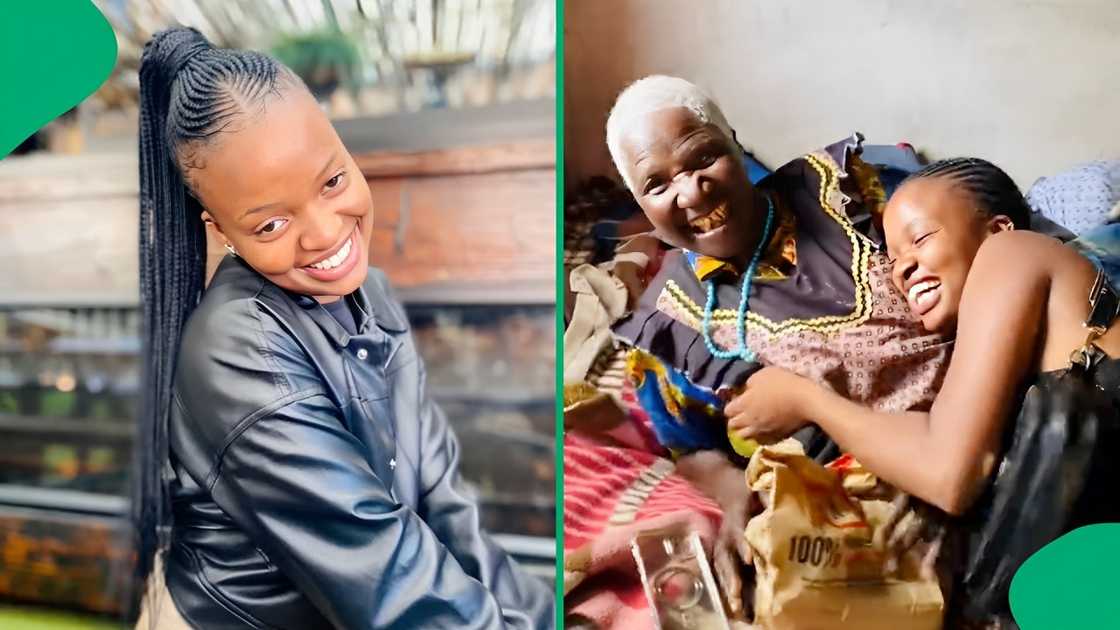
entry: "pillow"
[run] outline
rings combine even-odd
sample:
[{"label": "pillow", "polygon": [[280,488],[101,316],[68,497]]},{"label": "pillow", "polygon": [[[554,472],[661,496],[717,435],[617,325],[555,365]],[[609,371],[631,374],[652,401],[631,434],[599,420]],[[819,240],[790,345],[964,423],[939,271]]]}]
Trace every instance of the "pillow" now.
[{"label": "pillow", "polygon": [[1041,178],[1031,187],[1026,196],[1027,201],[1033,210],[1051,221],[1065,227],[1074,234],[1081,235],[1108,223],[1113,209],[1120,200],[1120,160],[1102,160],[1085,163],[1052,176]]}]

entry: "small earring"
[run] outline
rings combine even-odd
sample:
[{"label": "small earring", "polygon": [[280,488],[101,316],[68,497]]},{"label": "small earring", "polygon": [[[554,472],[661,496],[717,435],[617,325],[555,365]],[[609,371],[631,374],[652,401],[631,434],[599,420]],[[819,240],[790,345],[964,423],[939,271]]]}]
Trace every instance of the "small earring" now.
[{"label": "small earring", "polygon": [[227,242],[224,246],[231,256],[236,257],[238,256],[237,252],[231,244]]}]

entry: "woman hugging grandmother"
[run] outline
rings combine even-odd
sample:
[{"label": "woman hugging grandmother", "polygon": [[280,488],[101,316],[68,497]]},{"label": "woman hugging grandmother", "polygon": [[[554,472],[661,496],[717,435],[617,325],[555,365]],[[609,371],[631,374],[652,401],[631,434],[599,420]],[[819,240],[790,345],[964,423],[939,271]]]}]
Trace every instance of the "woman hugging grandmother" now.
[{"label": "woman hugging grandmother", "polygon": [[[672,247],[634,309],[613,327],[617,336],[633,347],[629,364],[638,399],[661,445],[677,455],[677,471],[719,502],[724,517],[712,557],[731,611],[741,609],[736,557],[749,564],[751,551],[743,542],[743,525],[756,508],[739,469],[756,445],[794,436],[819,463],[849,453],[879,479],[910,495],[929,522],[948,523],[965,551],[951,560],[947,547],[930,544],[929,563],[940,554],[975,619],[1005,614],[1010,576],[1028,554],[1072,525],[1115,516],[1114,501],[1091,500],[1095,478],[1109,474],[1089,456],[1114,425],[1120,334],[1113,325],[1119,302],[1109,284],[1090,262],[1059,242],[1028,231],[1028,210],[1012,180],[991,163],[972,158],[943,161],[910,176],[888,200],[876,170],[862,160],[859,134],[790,161],[754,185],[748,178],[742,148],[717,104],[696,86],[680,78],[653,75],[629,85],[618,98],[607,122],[607,145],[619,172],[660,240]],[[999,462],[1047,446],[1054,457],[1031,482],[1013,472],[994,478]],[[1074,433],[1089,422],[1098,440],[1048,442],[1038,419],[1058,414]],[[1046,527],[1016,528],[1005,507],[1032,500]],[[1055,391],[1113,391],[1078,406]],[[1072,473],[1084,482],[1058,490],[1057,478]],[[715,423],[695,416],[696,408],[717,409]],[[1023,392],[1033,385],[1034,398],[1065,403],[1023,402]]]}]

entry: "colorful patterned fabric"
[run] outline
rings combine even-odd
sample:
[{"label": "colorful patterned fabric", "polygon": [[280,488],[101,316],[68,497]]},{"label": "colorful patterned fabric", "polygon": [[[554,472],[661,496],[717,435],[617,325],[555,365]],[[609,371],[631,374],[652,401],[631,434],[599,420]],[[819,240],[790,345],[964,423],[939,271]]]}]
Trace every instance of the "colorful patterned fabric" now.
[{"label": "colorful patterned fabric", "polygon": [[722,412],[723,402],[711,392],[695,386],[682,374],[646,352],[635,350],[628,355],[627,375],[634,384],[639,404],[648,414],[654,432],[660,444],[669,449],[689,451],[708,449],[723,449],[729,446]]},{"label": "colorful patterned fabric", "polygon": [[624,423],[605,431],[587,431],[575,426],[564,435],[564,582],[566,620],[589,619],[599,628],[652,629],[654,625],[629,543],[641,531],[682,524],[698,533],[709,551],[722,517],[719,507],[678,474],[667,452],[658,447],[650,419],[638,405],[635,389],[628,383],[621,388],[621,398],[628,412]]}]

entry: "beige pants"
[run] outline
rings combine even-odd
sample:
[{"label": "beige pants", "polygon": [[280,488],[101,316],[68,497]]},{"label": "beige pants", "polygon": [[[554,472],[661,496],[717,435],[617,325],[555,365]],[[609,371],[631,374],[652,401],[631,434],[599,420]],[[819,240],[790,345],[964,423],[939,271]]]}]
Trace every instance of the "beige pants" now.
[{"label": "beige pants", "polygon": [[158,557],[149,578],[142,604],[141,613],[134,630],[193,630],[178,611],[163,578],[164,573],[161,558]]}]

